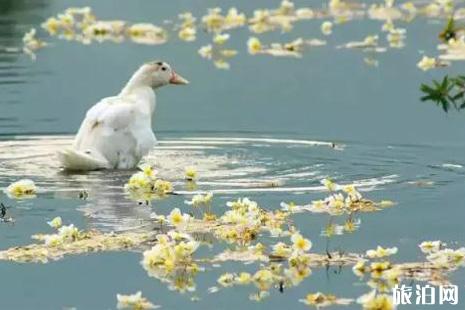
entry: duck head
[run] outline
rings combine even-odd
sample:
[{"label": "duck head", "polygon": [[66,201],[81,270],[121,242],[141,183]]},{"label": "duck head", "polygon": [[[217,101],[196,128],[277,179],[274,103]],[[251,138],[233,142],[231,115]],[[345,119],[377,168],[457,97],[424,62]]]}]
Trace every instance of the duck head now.
[{"label": "duck head", "polygon": [[149,72],[152,77],[152,87],[155,88],[169,84],[181,85],[185,85],[189,83],[185,78],[176,73],[168,63],[161,61],[155,61],[147,64]]},{"label": "duck head", "polygon": [[143,64],[137,71],[131,79],[132,80],[128,83],[132,86],[148,86],[154,89],[170,84],[178,85],[182,85],[189,84],[187,80],[175,72],[169,64],[165,62],[161,61],[153,61]]}]

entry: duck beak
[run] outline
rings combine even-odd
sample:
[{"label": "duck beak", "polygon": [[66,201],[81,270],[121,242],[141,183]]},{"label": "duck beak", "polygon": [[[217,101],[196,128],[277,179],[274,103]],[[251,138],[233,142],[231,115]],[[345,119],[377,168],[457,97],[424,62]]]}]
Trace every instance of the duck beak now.
[{"label": "duck beak", "polygon": [[189,81],[184,78],[175,72],[173,70],[172,76],[169,82],[170,82],[170,84],[180,85],[184,85],[189,84]]}]

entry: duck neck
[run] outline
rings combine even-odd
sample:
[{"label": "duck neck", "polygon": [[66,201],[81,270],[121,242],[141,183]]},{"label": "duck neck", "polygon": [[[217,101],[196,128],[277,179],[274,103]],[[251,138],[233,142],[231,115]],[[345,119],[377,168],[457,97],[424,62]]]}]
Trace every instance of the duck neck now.
[{"label": "duck neck", "polygon": [[121,97],[127,97],[129,96],[134,97],[138,100],[134,100],[136,104],[141,105],[150,115],[154,112],[155,108],[155,93],[153,89],[150,85],[151,84],[144,75],[139,74],[136,72],[131,78],[122,90],[119,95]]},{"label": "duck neck", "polygon": [[136,91],[137,91],[142,88],[151,88],[151,82],[149,77],[147,74],[143,74],[140,69],[136,71],[127,83],[120,93],[120,96],[124,96],[129,95]]}]

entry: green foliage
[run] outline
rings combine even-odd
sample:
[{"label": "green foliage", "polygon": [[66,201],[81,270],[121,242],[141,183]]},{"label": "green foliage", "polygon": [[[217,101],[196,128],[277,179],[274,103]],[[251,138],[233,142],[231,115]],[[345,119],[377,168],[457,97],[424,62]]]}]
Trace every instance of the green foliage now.
[{"label": "green foliage", "polygon": [[443,42],[447,42],[451,39],[455,39],[457,35],[457,31],[459,30],[456,26],[456,25],[455,21],[453,17],[450,17],[446,25],[440,34],[439,37]]},{"label": "green foliage", "polygon": [[434,80],[432,81],[432,85],[422,84],[421,86],[421,90],[425,95],[420,99],[423,101],[432,101],[439,106],[446,112],[448,112],[452,106],[454,108],[457,110],[465,109],[465,76],[449,77],[446,75],[441,82]]}]

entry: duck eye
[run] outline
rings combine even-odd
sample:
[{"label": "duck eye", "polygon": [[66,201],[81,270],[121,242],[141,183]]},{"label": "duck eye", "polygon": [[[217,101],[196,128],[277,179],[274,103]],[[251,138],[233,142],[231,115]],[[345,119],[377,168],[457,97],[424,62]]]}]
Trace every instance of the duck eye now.
[{"label": "duck eye", "polygon": [[161,69],[162,71],[166,71],[168,69],[166,67],[162,67]]}]

